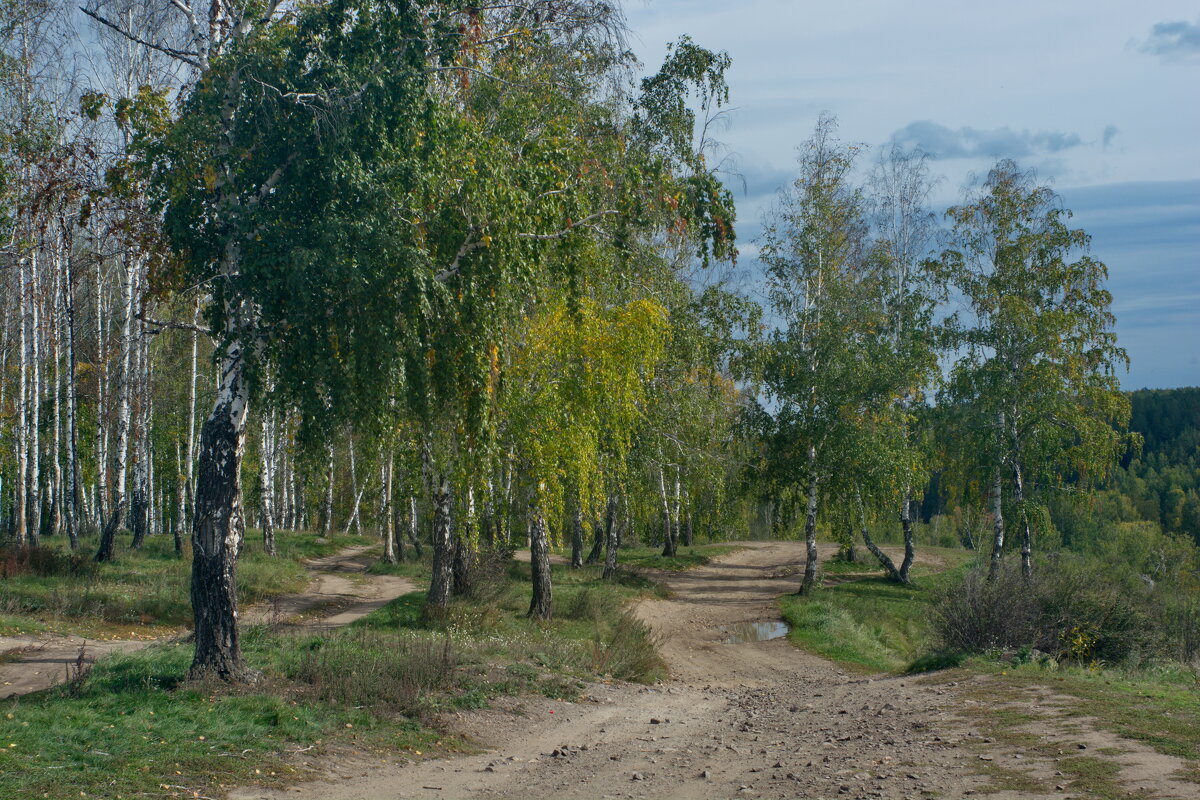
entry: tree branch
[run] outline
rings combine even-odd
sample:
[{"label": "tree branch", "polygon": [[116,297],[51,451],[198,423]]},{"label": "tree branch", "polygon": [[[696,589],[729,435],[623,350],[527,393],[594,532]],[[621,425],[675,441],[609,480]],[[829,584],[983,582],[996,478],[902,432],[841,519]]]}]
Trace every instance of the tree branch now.
[{"label": "tree branch", "polygon": [[98,14],[82,6],[78,9],[88,16],[133,42],[161,52],[195,68],[200,69],[202,64],[197,60],[200,54],[190,51],[183,51],[157,44],[144,40]]},{"label": "tree branch", "polygon": [[151,319],[139,314],[136,318],[145,324],[161,329],[170,329],[183,330],[200,333],[207,335],[211,335],[211,330],[204,327],[187,323],[168,321],[163,321]]},{"label": "tree branch", "polygon": [[517,234],[517,238],[545,241],[563,238],[573,232],[576,227],[587,227],[596,231],[596,227],[589,224],[593,220],[609,215],[617,215],[619,212],[615,210],[604,210],[588,216],[580,220],[570,223],[566,229],[553,233],[546,234],[524,233]]}]

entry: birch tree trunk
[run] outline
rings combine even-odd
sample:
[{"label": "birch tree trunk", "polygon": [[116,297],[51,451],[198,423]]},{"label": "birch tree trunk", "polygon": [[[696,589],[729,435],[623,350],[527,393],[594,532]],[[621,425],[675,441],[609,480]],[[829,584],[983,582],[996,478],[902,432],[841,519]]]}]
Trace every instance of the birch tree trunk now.
[{"label": "birch tree trunk", "polygon": [[128,254],[122,276],[123,325],[120,343],[120,364],[117,378],[118,382],[117,435],[114,447],[115,466],[112,489],[112,504],[101,532],[100,543],[94,560],[101,562],[113,560],[114,554],[114,544],[116,532],[122,525],[126,508],[126,479],[128,446],[130,430],[130,392],[134,325],[133,304],[135,259]]},{"label": "birch tree trunk", "polygon": [[1001,569],[1005,535],[1002,507],[1002,478],[1000,469],[998,465],[995,469],[991,493],[993,509],[993,540],[989,566],[988,581],[995,581],[998,577]]},{"label": "birch tree trunk", "polygon": [[67,531],[72,551],[79,549],[79,528],[83,505],[81,493],[81,468],[78,452],[78,426],[76,380],[75,313],[73,270],[73,260],[69,248],[64,261],[63,287],[64,317],[66,335],[67,379],[66,391],[67,399],[67,433],[69,484],[69,500],[66,505],[67,513]]},{"label": "birch tree trunk", "polygon": [[584,538],[582,509],[578,497],[576,499],[572,515],[572,552],[570,565],[574,569],[581,568],[584,562],[583,549],[583,538]]},{"label": "birch tree trunk", "polygon": [[275,526],[273,473],[275,438],[274,424],[275,412],[262,416],[262,437],[260,475],[261,528],[265,553],[273,557],[277,554],[274,526]]},{"label": "birch tree trunk", "polygon": [[39,546],[42,520],[40,463],[41,359],[40,288],[38,276],[37,250],[33,250],[30,259],[30,283],[31,287],[30,302],[31,315],[30,346],[30,386],[28,399],[30,404],[28,473],[27,510],[29,521],[27,540],[31,546]]},{"label": "birch tree trunk", "polygon": [[110,316],[106,313],[102,263],[98,260],[96,268],[95,297],[95,310],[97,356],[100,366],[97,372],[97,442],[96,459],[97,475],[96,498],[96,523],[101,529],[106,526],[108,517],[109,481],[109,430],[108,419],[110,400],[110,384],[111,374],[106,323]]},{"label": "birch tree trunk", "polygon": [[29,311],[31,289],[28,279],[29,264],[26,258],[18,257],[19,308],[18,313],[18,378],[16,442],[17,474],[14,489],[14,538],[18,546],[27,544],[28,518],[28,456],[29,452],[28,433],[28,390],[29,350],[28,343],[30,322]]},{"label": "birch tree trunk", "polygon": [[549,557],[549,540],[545,516],[539,505],[535,505],[531,510],[530,552],[531,557],[532,598],[528,613],[528,618],[540,620],[549,620],[553,613],[551,568]]},{"label": "birch tree trunk", "polygon": [[1014,459],[1014,493],[1021,520],[1021,564],[1023,576],[1027,579],[1032,577],[1032,530],[1027,509],[1025,505],[1023,474],[1019,459]]},{"label": "birch tree trunk", "polygon": [[50,503],[51,509],[51,534],[58,535],[63,531],[64,508],[64,479],[61,456],[62,450],[62,290],[60,253],[56,245],[51,278],[54,285],[50,342],[53,352],[53,425],[52,448],[53,456],[51,460],[53,471]]},{"label": "birch tree trunk", "polygon": [[233,340],[223,351],[216,402],[200,433],[197,482],[192,532],[193,557],[191,579],[191,598],[195,622],[195,654],[189,673],[191,679],[214,677],[231,682],[255,682],[259,676],[245,665],[240,648],[236,575],[236,560],[244,537],[244,522],[241,504],[240,468],[245,445],[249,392],[245,376],[242,344]]},{"label": "birch tree trunk", "polygon": [[381,464],[381,477],[380,522],[383,544],[383,558],[388,563],[397,563],[396,548],[395,549],[396,534],[392,512],[394,451],[389,448],[386,461]]},{"label": "birch tree trunk", "polygon": [[806,595],[815,589],[818,559],[816,540],[816,521],[818,505],[818,480],[815,468],[816,464],[816,448],[810,445],[808,458],[809,462],[809,477],[807,495],[805,523],[806,558],[803,579],[798,594]]},{"label": "birch tree trunk", "polygon": [[362,530],[359,517],[362,492],[358,484],[354,441],[352,432],[348,437],[349,460],[351,479],[351,489],[354,499],[351,514],[344,533],[349,533],[353,527],[356,535],[362,536]]},{"label": "birch tree trunk", "polygon": [[332,520],[333,514],[334,486],[335,473],[334,468],[334,448],[331,442],[327,447],[327,457],[326,486],[322,510],[321,535],[327,537],[332,536],[333,524]]},{"label": "birch tree trunk", "polygon": [[610,495],[607,501],[605,517],[605,563],[602,578],[608,580],[615,578],[617,573],[617,559],[619,547],[619,534],[617,516],[617,507],[618,499],[616,495]]},{"label": "birch tree trunk", "polygon": [[593,542],[592,547],[585,561],[588,565],[599,563],[601,556],[603,553],[606,539],[603,525],[601,521],[597,519],[592,519],[593,537]]},{"label": "birch tree trunk", "polygon": [[418,518],[417,513],[417,501],[415,495],[410,495],[410,509],[408,531],[408,536],[410,541],[413,546],[418,559],[422,557],[423,553],[423,547],[417,535]]},{"label": "birch tree trunk", "polygon": [[665,466],[660,466],[659,475],[659,485],[662,510],[662,516],[664,544],[662,555],[668,557],[675,557],[677,549],[674,537],[669,499],[666,488],[665,479]]},{"label": "birch tree trunk", "polygon": [[889,556],[877,546],[870,534],[860,490],[856,487],[856,498],[859,510],[862,538],[867,548],[881,564],[892,580],[902,583],[907,583],[906,579],[901,577],[900,571]]},{"label": "birch tree trunk", "polygon": [[439,610],[448,607],[452,590],[453,576],[452,564],[453,556],[453,544],[451,534],[451,493],[450,484],[446,476],[440,475],[437,480],[433,494],[434,508],[432,539],[433,557],[431,583],[427,598],[428,604]]},{"label": "birch tree trunk", "polygon": [[903,497],[900,518],[902,526],[904,549],[904,557],[901,565],[896,575],[896,579],[907,585],[910,581],[909,573],[915,557],[915,551],[912,520],[912,492],[911,487],[906,486]]}]

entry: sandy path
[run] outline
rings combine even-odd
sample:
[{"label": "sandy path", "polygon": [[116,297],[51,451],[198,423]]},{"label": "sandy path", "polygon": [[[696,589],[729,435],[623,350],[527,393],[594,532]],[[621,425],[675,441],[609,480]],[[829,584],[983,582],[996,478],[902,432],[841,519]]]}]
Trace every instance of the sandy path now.
[{"label": "sandy path", "polygon": [[[410,763],[342,753],[327,771],[324,779],[282,791],[243,788],[230,795],[236,800],[275,800],[286,797],[320,800],[390,800],[402,798],[679,798],[882,798],[959,797],[982,793],[988,779],[977,774],[982,763],[1027,772],[1055,788],[1054,767],[982,739],[957,712],[974,701],[958,695],[969,688],[893,676],[854,676],[781,640],[744,644],[727,644],[721,626],[779,618],[774,598],[795,588],[797,577],[782,577],[804,557],[798,543],[756,543],[703,568],[664,577],[675,596],[641,604],[639,614],[668,638],[663,647],[673,678],[655,687],[595,685],[581,704],[530,698],[500,700],[495,709],[460,715],[449,726],[488,749],[480,754]],[[1170,766],[1182,766],[1178,759],[1128,774],[1144,797],[1200,797],[1199,787],[1169,779]],[[1064,798],[1088,796],[1061,788],[1039,792],[988,792],[993,798]],[[1045,740],[1061,735],[1063,748],[1077,748],[1081,733],[1040,730]],[[1122,740],[1131,761],[1147,748]]]},{"label": "sandy path", "polygon": [[[409,579],[393,576],[365,574],[373,559],[368,545],[350,547],[330,556],[309,561],[306,565],[313,575],[306,591],[247,609],[241,617],[246,624],[275,624],[317,629],[340,627],[362,617],[400,595],[415,591],[417,587]],[[77,636],[45,635],[0,638],[0,697],[10,697],[40,691],[63,682],[78,669],[80,662],[87,664],[108,653],[136,651],[153,643],[156,639],[110,640],[92,640]]]}]

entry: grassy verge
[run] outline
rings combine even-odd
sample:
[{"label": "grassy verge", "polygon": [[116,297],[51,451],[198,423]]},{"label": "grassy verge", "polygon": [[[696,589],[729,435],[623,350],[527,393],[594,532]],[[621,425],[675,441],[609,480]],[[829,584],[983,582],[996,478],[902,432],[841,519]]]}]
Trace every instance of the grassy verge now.
[{"label": "grassy verge", "polygon": [[707,544],[679,548],[676,555],[672,557],[662,556],[661,548],[649,547],[629,547],[620,550],[619,559],[621,566],[633,569],[657,569],[671,571],[682,571],[709,564],[713,559],[743,549],[735,544]]},{"label": "grassy verge", "polygon": [[462,744],[441,734],[433,722],[440,711],[484,706],[501,694],[534,693],[556,698],[576,697],[587,680],[605,676],[648,681],[661,674],[662,666],[649,631],[624,610],[627,601],[656,591],[652,582],[626,572],[616,582],[601,581],[598,567],[575,570],[554,566],[556,619],[540,625],[524,617],[529,598],[528,564],[512,563],[475,595],[456,600],[447,614],[433,618],[423,612],[423,593],[404,595],[346,629],[330,633],[288,633],[260,627],[246,629],[242,640],[248,661],[265,676],[261,684],[240,689],[184,681],[192,650],[187,644],[161,644],[139,652],[102,658],[90,673],[69,685],[5,703],[0,720],[0,797],[52,797],[219,796],[225,786],[282,783],[299,778],[307,766],[345,746],[402,757],[459,748]]},{"label": "grassy verge", "polygon": [[[930,605],[937,590],[969,567],[969,553],[923,548],[946,565],[941,570],[920,569],[913,586],[903,587],[887,581],[881,573],[819,589],[809,597],[785,596],[780,601],[784,617],[792,629],[788,636],[795,644],[856,670],[867,672],[901,672],[953,667],[922,679],[931,682],[959,682],[958,692],[979,701],[975,721],[997,739],[1039,754],[1048,745],[1020,728],[1033,719],[1027,711],[1007,709],[1003,705],[1020,697],[1023,688],[1043,686],[1072,699],[1065,711],[1066,719],[1089,717],[1097,727],[1146,744],[1157,751],[1193,761],[1200,760],[1200,675],[1179,665],[1136,669],[1114,667],[1092,668],[1025,659],[1003,660],[999,656],[953,657],[931,653]],[[1072,789],[1100,797],[1123,797],[1110,763],[1079,754],[1067,757],[1048,751],[1042,754],[1058,763]],[[1021,783],[1030,778],[990,763],[982,766],[998,789],[1032,792],[1039,788]],[[965,686],[968,678],[984,674],[988,679]],[[1194,769],[1187,779],[1200,779],[1200,770]]]},{"label": "grassy verge", "polygon": [[938,558],[945,567],[933,569],[920,564],[913,568],[914,583],[910,586],[898,585],[884,578],[882,569],[864,564],[832,561],[822,566],[825,572],[838,575],[867,573],[867,577],[819,588],[808,597],[789,595],[780,599],[782,613],[790,628],[789,638],[797,645],[855,669],[867,671],[899,671],[908,667],[927,650],[931,634],[928,610],[932,591],[958,575],[971,557],[966,551],[925,548],[921,553]]},{"label": "grassy verge", "polygon": [[[120,550],[114,562],[94,565],[89,558],[96,548],[95,538],[84,538],[78,560],[70,562],[62,558],[63,570],[48,569],[49,574],[30,573],[9,575],[0,584],[0,635],[52,631],[81,634],[99,638],[129,638],[181,628],[192,621],[188,589],[190,562],[176,557],[170,537],[150,537],[140,551]],[[331,554],[349,545],[374,542],[362,537],[334,537],[323,540],[308,532],[277,534],[279,557],[271,558],[263,553],[255,531],[247,531],[248,544],[238,562],[239,600],[249,605],[303,589],[309,577],[302,560]],[[45,543],[50,550],[65,551],[65,542],[59,539]]]}]

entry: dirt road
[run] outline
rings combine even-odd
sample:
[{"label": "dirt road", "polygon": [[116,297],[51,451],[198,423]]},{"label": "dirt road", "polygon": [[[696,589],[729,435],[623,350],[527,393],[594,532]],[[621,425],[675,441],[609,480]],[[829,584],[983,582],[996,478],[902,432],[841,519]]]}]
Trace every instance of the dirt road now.
[{"label": "dirt road", "polygon": [[[280,598],[273,602],[249,608],[241,616],[247,624],[270,624],[318,628],[340,627],[362,617],[396,597],[415,590],[415,585],[406,578],[382,575],[367,575],[366,570],[375,559],[370,554],[370,546],[348,547],[334,555],[306,562],[313,579],[305,591]],[[93,640],[78,636],[41,635],[0,638],[0,697],[10,697],[39,691],[61,683],[81,667],[108,653],[134,651],[152,644],[156,639]]]},{"label": "dirt road", "polygon": [[[580,704],[534,698],[500,700],[497,708],[463,715],[450,726],[486,748],[481,754],[411,763],[340,753],[322,780],[281,791],[242,789],[230,795],[235,799],[392,800],[402,798],[594,799],[599,798],[898,798],[986,796],[997,798],[1088,798],[1049,760],[985,739],[961,711],[979,705],[969,686],[904,677],[866,677],[846,673],[825,660],[805,654],[784,640],[732,644],[724,628],[747,622],[778,620],[776,596],[795,589],[796,577],[782,577],[804,557],[797,543],[757,543],[705,567],[664,578],[674,593],[672,599],[643,602],[638,613],[668,638],[664,650],[673,678],[657,686],[595,685]],[[1170,777],[1184,762],[1158,755],[1139,744],[1092,730],[1075,719],[1070,728],[1040,721],[1039,741],[1060,742],[1064,752],[1087,746],[1122,752],[1108,757],[1121,764],[1120,785],[1135,797],[1200,798],[1200,787]],[[1048,694],[1017,699],[1028,707],[1053,708],[1054,698]]]}]

